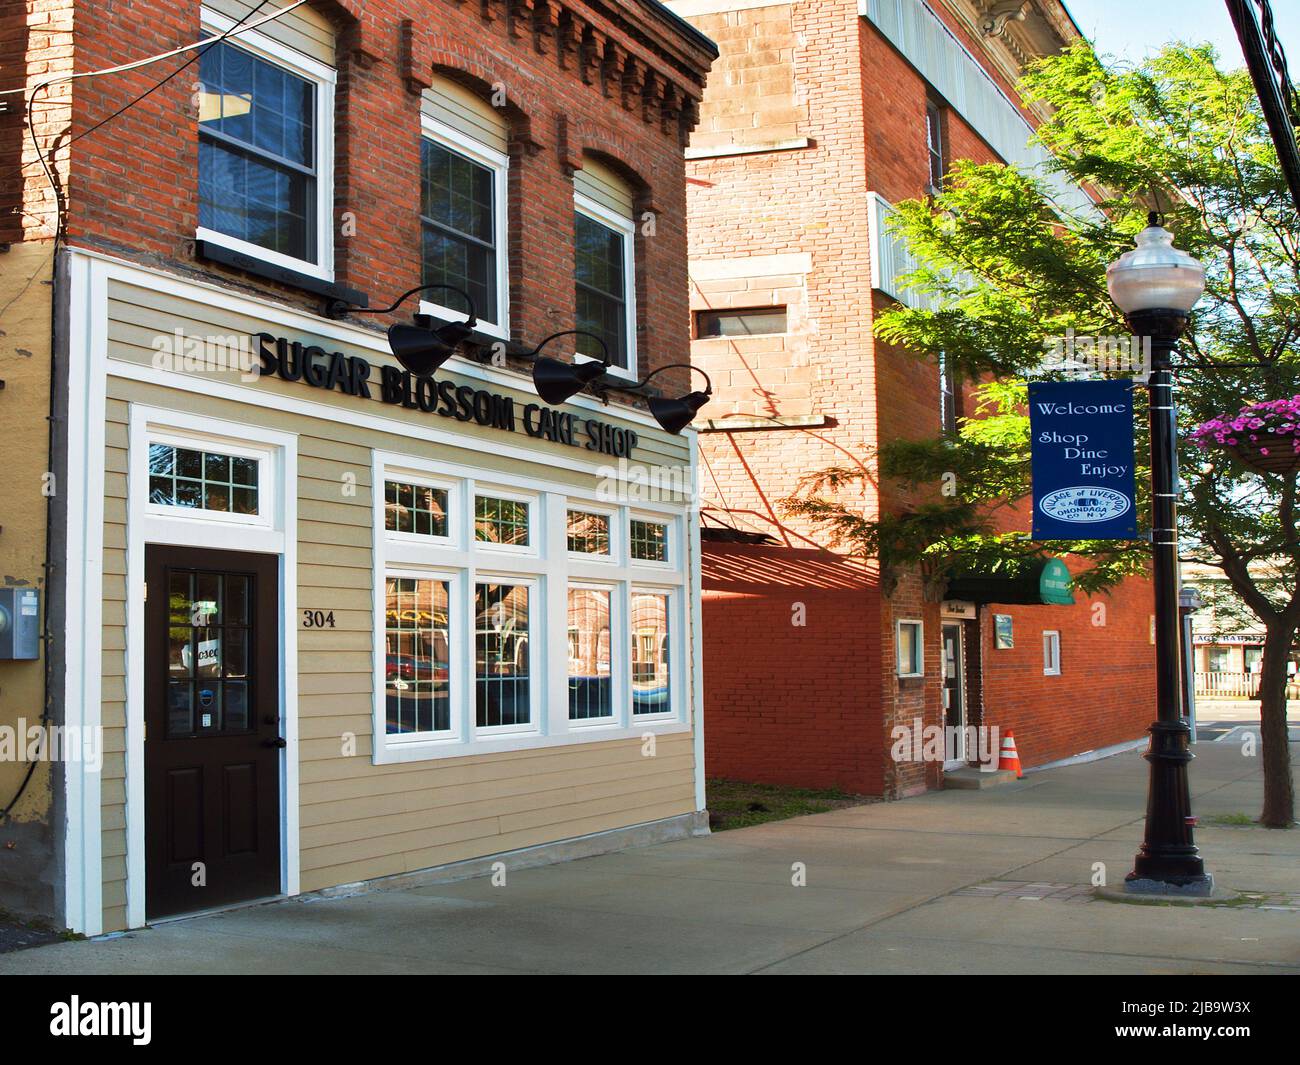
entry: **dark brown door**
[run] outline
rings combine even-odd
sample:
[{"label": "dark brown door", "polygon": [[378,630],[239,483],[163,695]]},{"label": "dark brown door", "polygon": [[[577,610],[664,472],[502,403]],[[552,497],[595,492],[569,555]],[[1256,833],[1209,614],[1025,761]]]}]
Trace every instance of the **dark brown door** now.
[{"label": "dark brown door", "polygon": [[278,557],[191,548],[152,546],[147,548],[145,687],[146,892],[148,917],[195,911],[235,901],[278,894],[280,886],[280,757]]}]

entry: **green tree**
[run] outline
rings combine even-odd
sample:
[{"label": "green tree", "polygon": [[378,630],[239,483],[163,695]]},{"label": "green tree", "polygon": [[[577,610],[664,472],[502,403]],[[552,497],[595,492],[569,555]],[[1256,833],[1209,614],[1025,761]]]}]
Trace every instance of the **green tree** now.
[{"label": "green tree", "polygon": [[[935,311],[896,305],[876,318],[876,335],[924,358],[944,357],[977,390],[978,410],[947,438],[883,442],[861,467],[824,470],[806,479],[786,507],[819,523],[845,549],[879,559],[884,571],[915,565],[936,582],[972,564],[1014,572],[1051,554],[1072,553],[1088,561],[1076,583],[1093,593],[1146,569],[1150,551],[1142,541],[1033,542],[1007,510],[1030,492],[1026,377],[1053,377],[1046,365],[1050,342],[1072,330],[1079,336],[1125,335],[1127,327],[1106,291],[1105,266],[1128,250],[1154,204],[1182,247],[1207,265],[1207,289],[1179,351],[1185,359],[1218,367],[1179,371],[1181,526],[1184,555],[1219,566],[1265,631],[1261,701],[1265,797],[1261,823],[1286,828],[1295,817],[1286,723],[1286,663],[1300,620],[1300,546],[1295,529],[1296,475],[1256,474],[1222,450],[1198,451],[1187,438],[1190,428],[1251,401],[1300,393],[1300,358],[1291,348],[1300,331],[1300,225],[1247,74],[1219,70],[1213,48],[1173,45],[1137,68],[1107,67],[1083,43],[1035,65],[1021,84],[1025,96],[1049,105],[1053,115],[1036,133],[1062,174],[1098,194],[1098,210],[1082,211],[1054,201],[1048,183],[1011,166],[958,162],[936,199],[898,204],[895,225],[920,263],[907,284],[934,297]],[[839,491],[866,476],[891,481],[919,501],[876,516],[858,514]],[[1137,389],[1139,507],[1149,528],[1144,389]]]}]

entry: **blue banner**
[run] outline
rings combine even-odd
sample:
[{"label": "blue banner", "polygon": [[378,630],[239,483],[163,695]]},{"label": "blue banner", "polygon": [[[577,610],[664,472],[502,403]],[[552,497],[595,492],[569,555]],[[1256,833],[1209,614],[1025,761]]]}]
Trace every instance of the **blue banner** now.
[{"label": "blue banner", "polygon": [[1065,539],[1137,539],[1135,506],[1133,384],[1129,379],[1075,382],[1035,382],[1028,385],[1031,434],[1033,513],[1032,538],[1040,540]]}]

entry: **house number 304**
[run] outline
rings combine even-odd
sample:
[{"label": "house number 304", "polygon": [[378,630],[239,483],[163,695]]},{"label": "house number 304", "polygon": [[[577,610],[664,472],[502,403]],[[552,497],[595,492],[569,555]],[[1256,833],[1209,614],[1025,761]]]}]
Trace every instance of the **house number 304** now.
[{"label": "house number 304", "polygon": [[333,611],[326,612],[319,610],[303,610],[303,628],[335,628],[335,619]]}]

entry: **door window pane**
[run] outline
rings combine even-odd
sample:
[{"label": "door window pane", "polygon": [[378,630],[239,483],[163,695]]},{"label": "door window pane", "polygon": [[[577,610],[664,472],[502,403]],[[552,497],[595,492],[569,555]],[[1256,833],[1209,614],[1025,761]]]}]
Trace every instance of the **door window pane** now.
[{"label": "door window pane", "polygon": [[479,727],[527,724],[531,721],[529,651],[529,586],[522,585],[478,583],[475,590],[476,637],[475,642],[476,680],[476,722]]},{"label": "door window pane", "polygon": [[671,709],[669,666],[669,650],[670,646],[668,596],[663,593],[634,592],[631,599],[632,667],[632,697],[634,714],[664,713]]},{"label": "door window pane", "polygon": [[569,717],[574,720],[610,717],[613,713],[609,651],[610,644],[611,594],[608,590],[580,588],[569,588],[568,593],[568,683]]},{"label": "door window pane", "polygon": [[391,734],[449,731],[451,727],[449,673],[449,581],[435,579],[389,577],[386,582],[386,731]]}]

